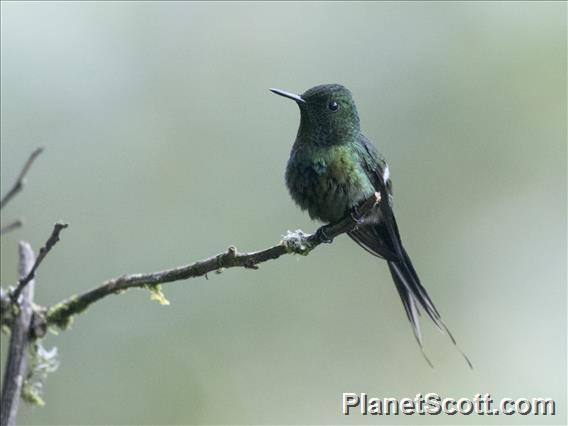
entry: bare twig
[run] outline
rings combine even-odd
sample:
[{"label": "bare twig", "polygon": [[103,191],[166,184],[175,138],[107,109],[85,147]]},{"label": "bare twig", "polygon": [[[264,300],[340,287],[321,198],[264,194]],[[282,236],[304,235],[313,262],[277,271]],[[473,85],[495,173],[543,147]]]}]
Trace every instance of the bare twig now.
[{"label": "bare twig", "polygon": [[9,232],[22,226],[23,224],[22,220],[18,219],[7,225],[0,228],[0,235],[2,235]]},{"label": "bare twig", "polygon": [[19,191],[21,191],[25,183],[25,177],[32,165],[35,159],[42,153],[44,149],[43,147],[39,147],[31,153],[20,173],[17,178],[17,179],[13,186],[4,196],[0,201],[0,209],[4,207]]},{"label": "bare twig", "polygon": [[26,275],[20,279],[17,286],[14,291],[12,295],[12,299],[17,301],[19,296],[27,284],[35,277],[35,273],[37,269],[43,260],[59,240],[60,232],[64,229],[68,227],[68,225],[64,223],[56,223],[50,236],[43,247],[42,246],[37,257],[32,267]]},{"label": "bare twig", "polygon": [[380,200],[380,194],[376,193],[363,202],[359,207],[336,223],[322,226],[313,234],[305,234],[301,231],[289,232],[280,243],[272,247],[259,251],[247,253],[238,253],[235,247],[231,247],[225,252],[185,266],[163,271],[151,273],[126,275],[106,281],[101,285],[78,296],[74,296],[55,305],[48,309],[45,317],[48,325],[66,328],[74,315],[82,312],[92,304],[103,298],[112,294],[117,294],[131,288],[146,288],[159,292],[159,284],[203,276],[212,271],[218,271],[225,268],[241,267],[251,269],[258,269],[258,264],[281,257],[286,254],[299,254],[306,255],[313,249],[324,242],[329,242],[339,235],[354,229],[357,225],[358,221],[373,209]]},{"label": "bare twig", "polygon": [[[0,426],[15,425],[21,390],[26,371],[26,349],[28,342],[29,329],[32,315],[34,288],[35,283],[32,279],[23,291],[21,303],[18,306],[18,311],[11,328],[11,333],[9,349],[5,369],[4,380],[0,405]],[[33,268],[35,257],[31,246],[25,242],[21,242],[19,248],[19,273],[21,277],[26,277]]]}]

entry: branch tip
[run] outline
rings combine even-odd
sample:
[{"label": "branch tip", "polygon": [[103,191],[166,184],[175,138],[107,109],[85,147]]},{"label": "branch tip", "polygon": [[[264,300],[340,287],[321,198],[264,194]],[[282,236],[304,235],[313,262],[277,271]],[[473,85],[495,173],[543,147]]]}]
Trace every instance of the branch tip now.
[{"label": "branch tip", "polygon": [[23,226],[23,222],[20,218],[7,225],[0,228],[0,235],[2,235],[19,228]]},{"label": "branch tip", "polygon": [[40,248],[38,255],[30,271],[24,277],[20,279],[12,295],[12,300],[17,303],[21,293],[25,287],[34,277],[37,269],[43,260],[60,239],[60,234],[62,230],[68,227],[67,223],[57,222],[54,227],[50,236],[46,242],[45,245]]},{"label": "branch tip", "polygon": [[40,146],[31,153],[19,174],[14,184],[10,190],[4,195],[0,201],[0,209],[2,209],[16,194],[22,190],[25,184],[25,178],[33,163],[38,156],[44,151],[44,147]]}]

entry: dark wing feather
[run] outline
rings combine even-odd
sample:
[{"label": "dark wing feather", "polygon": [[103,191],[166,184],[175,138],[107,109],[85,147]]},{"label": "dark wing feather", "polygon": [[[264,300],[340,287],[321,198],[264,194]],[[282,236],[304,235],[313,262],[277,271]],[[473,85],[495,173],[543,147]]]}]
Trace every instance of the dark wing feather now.
[{"label": "dark wing feather", "polygon": [[399,259],[391,247],[383,242],[389,240],[385,238],[384,232],[385,228],[374,224],[372,225],[367,225],[361,226],[352,231],[348,232],[348,235],[363,248],[371,254],[380,258],[395,261]]}]

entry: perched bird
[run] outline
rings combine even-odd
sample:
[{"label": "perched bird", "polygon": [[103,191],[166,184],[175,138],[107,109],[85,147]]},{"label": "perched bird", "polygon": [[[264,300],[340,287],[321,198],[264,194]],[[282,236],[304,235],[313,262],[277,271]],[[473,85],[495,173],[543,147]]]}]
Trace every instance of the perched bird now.
[{"label": "perched bird", "polygon": [[[276,89],[269,89],[275,93],[295,101],[299,107],[301,115],[299,128],[287,165],[285,175],[286,184],[292,197],[302,210],[307,210],[311,218],[327,222],[336,222],[351,212],[357,205],[378,191],[382,197],[373,211],[362,218],[356,228],[347,234],[368,252],[387,261],[393,279],[412,327],[414,335],[427,362],[432,365],[424,353],[418,317],[422,308],[439,329],[448,335],[457,348],[456,342],[423,286],[402,243],[393,211],[392,187],[389,168],[384,158],[361,132],[359,116],[351,92],[340,84],[327,84],[314,87],[299,95]],[[471,363],[465,354],[458,348],[471,368]]]}]

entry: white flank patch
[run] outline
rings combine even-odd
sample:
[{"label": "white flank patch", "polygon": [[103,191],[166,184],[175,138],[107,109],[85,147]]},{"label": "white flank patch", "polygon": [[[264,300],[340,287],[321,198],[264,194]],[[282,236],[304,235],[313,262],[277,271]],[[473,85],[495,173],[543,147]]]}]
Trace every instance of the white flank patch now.
[{"label": "white flank patch", "polygon": [[385,183],[389,180],[390,176],[390,173],[388,165],[386,165],[383,174],[383,180]]}]

